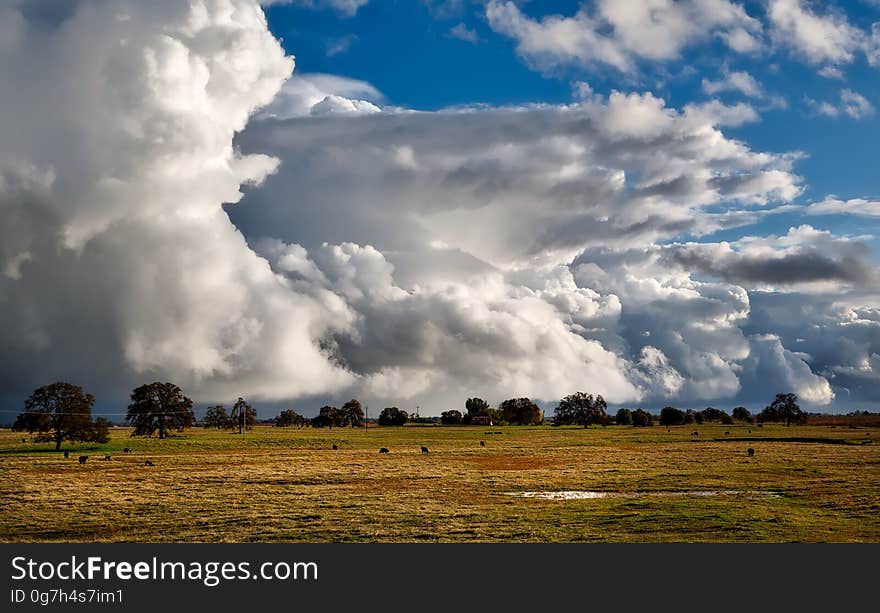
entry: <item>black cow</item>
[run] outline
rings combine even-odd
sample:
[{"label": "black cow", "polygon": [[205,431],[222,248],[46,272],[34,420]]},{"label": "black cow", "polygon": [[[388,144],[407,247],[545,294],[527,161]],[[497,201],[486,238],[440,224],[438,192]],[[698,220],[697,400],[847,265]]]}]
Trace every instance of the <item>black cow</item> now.
[{"label": "black cow", "polygon": [[112,456],[110,455],[105,455],[104,460],[106,461],[110,461],[112,458]]},{"label": "black cow", "polygon": [[755,452],[754,448],[749,447],[747,451],[749,457],[753,457],[755,454]]},{"label": "black cow", "polygon": [[155,464],[150,460],[146,460],[145,462],[145,466],[155,466]]},{"label": "black cow", "polygon": [[87,455],[83,455],[79,456],[78,460],[80,464],[83,464],[88,460],[89,456]]},{"label": "black cow", "polygon": [[335,444],[333,444],[332,447],[333,450],[338,450],[338,446]]},{"label": "black cow", "polygon": [[67,450],[65,450],[64,453],[64,458],[69,458],[70,452]]},{"label": "black cow", "polygon": [[427,454],[429,453],[429,449],[425,446],[422,446],[421,449],[421,453],[423,454]]},{"label": "black cow", "polygon": [[389,449],[384,447],[381,447],[379,451],[380,454],[386,454],[390,453]]},{"label": "black cow", "polygon": [[483,447],[485,447],[485,441],[481,440],[480,442],[480,446]]},{"label": "black cow", "polygon": [[127,447],[122,451],[125,453],[132,453],[132,449]]},{"label": "black cow", "polygon": [[698,431],[694,431],[690,434],[693,436],[699,436],[699,432]]},{"label": "black cow", "polygon": [[730,435],[730,432],[729,431],[725,431],[724,434],[726,435]]}]

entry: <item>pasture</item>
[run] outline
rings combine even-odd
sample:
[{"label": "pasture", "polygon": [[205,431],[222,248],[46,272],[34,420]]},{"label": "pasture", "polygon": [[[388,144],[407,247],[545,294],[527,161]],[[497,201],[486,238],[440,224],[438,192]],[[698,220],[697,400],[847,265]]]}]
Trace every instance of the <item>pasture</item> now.
[{"label": "pasture", "polygon": [[490,541],[513,542],[625,542],[693,541],[697,542],[880,541],[880,427],[766,425],[762,428],[740,424],[666,427],[453,427],[427,426],[315,429],[258,427],[244,435],[194,428],[170,440],[128,437],[129,430],[116,429],[106,445],[65,443],[69,459],[46,443],[22,442],[23,434],[0,430],[0,542],[64,541],[191,542],[257,541],[354,542]]}]

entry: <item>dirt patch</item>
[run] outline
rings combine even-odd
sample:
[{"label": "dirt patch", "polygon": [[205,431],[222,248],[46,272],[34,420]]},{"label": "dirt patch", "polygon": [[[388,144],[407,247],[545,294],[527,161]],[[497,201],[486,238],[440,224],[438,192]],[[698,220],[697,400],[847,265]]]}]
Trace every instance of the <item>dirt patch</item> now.
[{"label": "dirt patch", "polygon": [[548,458],[541,458],[526,456],[502,455],[494,455],[496,456],[474,457],[467,457],[460,459],[479,469],[484,470],[533,470],[559,466],[566,463],[563,461],[558,461]]}]

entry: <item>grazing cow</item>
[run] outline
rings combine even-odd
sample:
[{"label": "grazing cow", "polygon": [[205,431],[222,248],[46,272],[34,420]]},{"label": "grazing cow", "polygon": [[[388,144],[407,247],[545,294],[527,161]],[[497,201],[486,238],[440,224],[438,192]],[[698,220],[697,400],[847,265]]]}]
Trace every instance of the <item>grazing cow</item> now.
[{"label": "grazing cow", "polygon": [[422,446],[421,449],[421,453],[423,454],[427,454],[429,453],[429,449],[425,446]]},{"label": "grazing cow", "polygon": [[726,435],[730,435],[730,432],[729,431],[725,431],[724,434]]},{"label": "grazing cow", "polygon": [[483,447],[485,447],[485,441],[481,440],[480,442],[480,446]]},{"label": "grazing cow", "polygon": [[88,460],[89,456],[87,455],[83,455],[79,456],[78,460],[80,464],[83,464]]},{"label": "grazing cow", "polygon": [[110,461],[112,458],[112,456],[110,455],[105,455],[104,460],[106,461]]},{"label": "grazing cow", "polygon": [[65,450],[64,453],[64,458],[69,458],[70,452],[67,450]]},{"label": "grazing cow", "polygon": [[690,434],[693,436],[699,436],[699,432],[698,431],[694,431]]},{"label": "grazing cow", "polygon": [[389,449],[384,447],[381,447],[379,451],[380,454],[386,454],[390,453]]},{"label": "grazing cow", "polygon": [[125,453],[132,453],[132,449],[127,447],[122,451]]},{"label": "grazing cow", "polygon": [[150,460],[146,460],[145,462],[145,466],[155,466],[155,464]]},{"label": "grazing cow", "polygon": [[753,457],[755,454],[755,452],[754,448],[749,447],[747,451],[749,457]]},{"label": "grazing cow", "polygon": [[338,450],[338,446],[335,444],[332,445],[332,450]]}]

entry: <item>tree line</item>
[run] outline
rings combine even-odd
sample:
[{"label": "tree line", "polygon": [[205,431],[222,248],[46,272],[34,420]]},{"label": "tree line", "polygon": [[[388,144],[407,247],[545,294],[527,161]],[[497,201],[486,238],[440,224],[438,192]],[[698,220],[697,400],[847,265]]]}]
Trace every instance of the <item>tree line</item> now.
[{"label": "tree line", "polygon": [[[110,421],[103,417],[91,418],[95,398],[80,387],[64,382],[56,382],[34,390],[24,403],[24,410],[15,420],[12,430],[38,434],[37,442],[54,442],[57,451],[65,440],[105,443],[109,441]],[[157,433],[160,439],[168,437],[171,431],[181,431],[196,424],[192,400],[183,394],[181,388],[171,382],[155,382],[137,387],[132,391],[125,419],[133,429],[132,436],[151,436]],[[668,406],[661,410],[657,421],[664,426],[718,422],[728,425],[736,421],[749,423],[784,422],[788,425],[807,423],[807,414],[797,405],[797,396],[792,393],[780,393],[761,412],[753,416],[744,406],[733,408],[732,415],[711,406],[699,411]],[[544,415],[536,403],[525,397],[507,399],[494,408],[480,397],[466,399],[463,412],[456,409],[445,411],[440,415],[440,423],[448,425],[536,425],[544,423]],[[656,417],[643,409],[619,409],[613,419],[607,413],[607,404],[602,396],[578,391],[561,399],[554,411],[553,425],[593,425],[652,426]],[[365,422],[364,410],[358,399],[351,399],[339,408],[327,405],[320,408],[317,416],[309,420],[292,409],[283,410],[272,420],[276,427],[362,427]],[[257,411],[240,396],[228,412],[222,404],[207,408],[202,424],[205,428],[236,429],[241,433],[257,424]],[[412,417],[397,407],[385,407],[376,421],[382,426],[402,426]]]},{"label": "tree line", "polygon": [[778,393],[769,405],[756,415],[752,415],[747,408],[740,406],[734,408],[731,416],[721,410],[709,407],[701,411],[694,411],[689,409],[685,411],[672,407],[664,407],[660,412],[659,423],[665,426],[691,424],[700,424],[708,422],[719,422],[723,424],[731,424],[735,422],[753,423],[776,422],[784,422],[788,425],[795,424],[806,424],[809,416],[798,406],[796,394],[790,393]]}]

